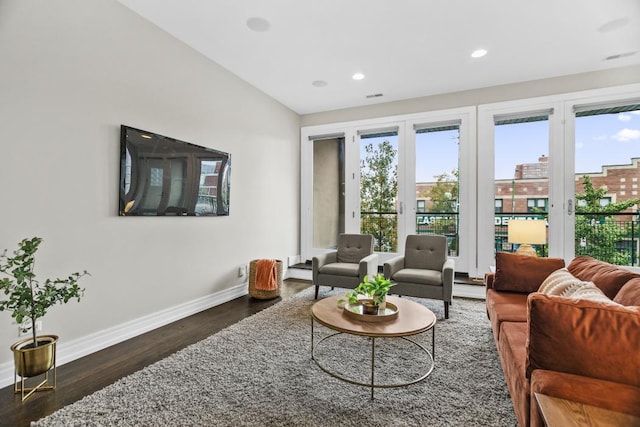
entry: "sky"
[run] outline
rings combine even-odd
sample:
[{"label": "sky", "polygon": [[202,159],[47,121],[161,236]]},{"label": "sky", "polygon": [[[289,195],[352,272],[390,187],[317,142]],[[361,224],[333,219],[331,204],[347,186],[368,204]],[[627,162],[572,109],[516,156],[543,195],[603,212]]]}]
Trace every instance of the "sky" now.
[{"label": "sky", "polygon": [[[576,118],[576,136],[575,161],[577,173],[600,172],[603,165],[620,165],[629,164],[632,157],[640,157],[640,109],[632,112],[588,116]],[[496,126],[495,131],[495,179],[509,179],[514,177],[515,165],[525,163],[536,163],[541,155],[548,156],[549,125],[548,121],[535,122]],[[443,131],[417,134],[416,141],[416,182],[430,182],[435,180],[435,176],[445,172],[449,174],[458,167],[458,147],[457,130]],[[397,137],[384,137],[364,140],[370,142],[388,140],[397,146]]]},{"label": "sky", "polygon": [[[596,172],[601,172],[603,165],[618,165],[629,164],[632,157],[640,157],[640,109],[632,112],[588,116],[576,118],[575,168],[577,173]],[[549,156],[548,141],[548,121],[496,126],[495,133],[496,148],[495,165],[495,176],[499,179],[508,179],[513,177],[515,165],[523,163],[535,163],[541,155]]]},{"label": "sky", "polygon": [[616,114],[582,117],[576,118],[576,172],[601,172],[601,165],[610,165],[629,164],[631,157],[640,157],[640,110]]}]

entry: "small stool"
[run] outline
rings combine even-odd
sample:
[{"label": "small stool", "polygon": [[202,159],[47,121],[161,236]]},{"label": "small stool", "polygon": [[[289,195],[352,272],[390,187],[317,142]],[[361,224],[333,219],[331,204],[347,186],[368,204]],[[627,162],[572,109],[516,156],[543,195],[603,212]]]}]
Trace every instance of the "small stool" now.
[{"label": "small stool", "polygon": [[276,260],[276,289],[272,290],[266,290],[256,289],[256,282],[257,268],[256,268],[258,260],[252,260],[249,265],[249,283],[248,290],[251,297],[258,299],[271,299],[279,297],[282,284],[282,272],[283,264],[281,260]]}]

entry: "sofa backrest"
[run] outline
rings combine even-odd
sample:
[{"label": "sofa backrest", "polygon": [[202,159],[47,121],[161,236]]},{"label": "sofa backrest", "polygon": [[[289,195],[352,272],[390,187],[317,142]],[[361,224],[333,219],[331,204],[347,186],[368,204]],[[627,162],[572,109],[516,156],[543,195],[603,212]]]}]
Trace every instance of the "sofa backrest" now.
[{"label": "sofa backrest", "polygon": [[640,278],[639,274],[634,273],[619,266],[614,265],[583,255],[573,259],[567,268],[572,275],[583,281],[591,281],[607,295],[610,299],[614,299],[622,287],[629,281],[635,278]]},{"label": "sofa backrest", "polygon": [[496,272],[492,287],[497,290],[502,291],[528,293],[537,291],[545,279],[553,272],[564,267],[566,262],[561,258],[543,258],[521,255],[513,253],[501,252],[496,253]]},{"label": "sofa backrest", "polygon": [[640,306],[640,278],[634,278],[629,281],[622,287],[613,300],[617,303],[627,306]]},{"label": "sofa backrest", "polygon": [[426,269],[440,271],[447,259],[448,245],[446,235],[411,235],[407,236],[405,248],[405,268],[422,269]]},{"label": "sofa backrest", "polygon": [[526,372],[528,378],[535,369],[543,369],[596,378],[640,387],[640,341],[637,334],[640,329],[640,309],[636,307],[627,307],[586,300],[574,300],[557,296],[535,293],[528,296],[528,328]]},{"label": "sofa backrest", "polygon": [[365,257],[373,253],[373,247],[374,243],[372,235],[364,234],[340,234],[337,249],[337,261],[343,263],[358,263]]}]

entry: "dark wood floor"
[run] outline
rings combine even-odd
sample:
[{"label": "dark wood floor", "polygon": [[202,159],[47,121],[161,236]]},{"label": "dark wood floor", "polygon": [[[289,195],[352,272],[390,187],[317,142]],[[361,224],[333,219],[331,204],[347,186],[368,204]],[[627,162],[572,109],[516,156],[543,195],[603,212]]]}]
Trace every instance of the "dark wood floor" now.
[{"label": "dark wood floor", "polygon": [[59,367],[57,371],[57,390],[37,392],[23,403],[18,395],[14,395],[12,386],[0,390],[0,426],[28,426],[31,421],[39,419],[94,392],[171,354],[191,344],[199,341],[242,319],[258,312],[310,286],[310,282],[290,279],[284,281],[281,291],[281,297],[271,300],[258,300],[245,296],[173,323]]}]

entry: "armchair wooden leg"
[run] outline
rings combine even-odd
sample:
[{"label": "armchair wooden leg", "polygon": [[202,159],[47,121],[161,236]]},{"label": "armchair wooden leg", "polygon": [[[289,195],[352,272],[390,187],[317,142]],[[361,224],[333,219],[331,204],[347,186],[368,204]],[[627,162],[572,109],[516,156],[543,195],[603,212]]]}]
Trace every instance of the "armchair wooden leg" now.
[{"label": "armchair wooden leg", "polygon": [[319,285],[316,285],[315,288],[315,299],[319,298],[318,297],[319,289]]},{"label": "armchair wooden leg", "polygon": [[445,301],[444,300],[445,317],[445,319],[448,319],[449,317],[449,302]]}]

